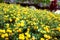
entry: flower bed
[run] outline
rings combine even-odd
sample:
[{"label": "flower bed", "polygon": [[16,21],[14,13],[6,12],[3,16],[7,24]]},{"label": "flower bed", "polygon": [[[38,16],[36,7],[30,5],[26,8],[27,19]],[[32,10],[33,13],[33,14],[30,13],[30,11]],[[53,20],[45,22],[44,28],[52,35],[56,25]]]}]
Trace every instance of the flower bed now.
[{"label": "flower bed", "polygon": [[27,7],[23,7],[19,5],[13,4],[2,4],[4,3],[0,4],[0,40],[5,40],[3,39],[8,40],[55,40],[59,39],[60,40],[59,36],[60,38],[60,14],[55,14],[46,10],[42,10],[38,9],[35,10]]}]

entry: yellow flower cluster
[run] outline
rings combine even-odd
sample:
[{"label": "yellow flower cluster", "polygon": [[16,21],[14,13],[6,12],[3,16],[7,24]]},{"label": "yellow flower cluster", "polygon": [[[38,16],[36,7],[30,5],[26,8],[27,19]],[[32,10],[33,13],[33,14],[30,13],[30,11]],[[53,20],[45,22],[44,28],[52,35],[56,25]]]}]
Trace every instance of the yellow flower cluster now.
[{"label": "yellow flower cluster", "polygon": [[[55,14],[49,11],[45,10],[35,9],[36,10],[32,9],[31,9],[28,7],[23,7],[19,5],[14,4],[10,4],[0,3],[0,40],[60,40],[60,38],[58,38],[60,34],[60,14]],[[57,36],[58,36],[58,37],[57,38]]]}]

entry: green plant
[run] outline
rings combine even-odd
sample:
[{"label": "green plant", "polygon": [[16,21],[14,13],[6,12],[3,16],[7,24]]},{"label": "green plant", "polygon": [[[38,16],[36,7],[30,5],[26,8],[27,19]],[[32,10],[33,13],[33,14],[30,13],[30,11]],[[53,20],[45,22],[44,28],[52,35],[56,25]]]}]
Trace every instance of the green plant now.
[{"label": "green plant", "polygon": [[[0,18],[1,16],[0,20],[0,24],[1,22],[0,27],[0,40],[5,40],[3,39],[8,40],[6,39],[11,40],[26,40],[24,39],[29,40],[56,40],[54,39],[59,40],[60,40],[59,35],[60,37],[60,14],[55,14],[49,11],[45,10],[35,9],[35,10],[28,7],[23,7],[19,5],[13,4],[7,4],[1,3],[0,6]],[[1,27],[2,24],[2,29]]]}]

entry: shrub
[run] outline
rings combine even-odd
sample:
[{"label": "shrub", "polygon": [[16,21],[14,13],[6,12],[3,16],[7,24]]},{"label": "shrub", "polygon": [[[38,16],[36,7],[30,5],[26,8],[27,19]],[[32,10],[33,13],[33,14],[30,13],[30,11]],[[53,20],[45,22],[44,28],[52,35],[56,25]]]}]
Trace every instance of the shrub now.
[{"label": "shrub", "polygon": [[49,11],[45,10],[35,9],[37,10],[31,9],[28,7],[23,7],[19,5],[13,4],[2,4],[4,3],[0,4],[0,40],[2,39],[2,40],[6,39],[5,40],[9,39],[10,40],[24,40],[24,39],[28,40],[32,39],[31,40],[35,39],[33,40],[46,40],[44,39],[49,40],[54,40],[59,39],[60,35],[60,14],[55,14]]}]

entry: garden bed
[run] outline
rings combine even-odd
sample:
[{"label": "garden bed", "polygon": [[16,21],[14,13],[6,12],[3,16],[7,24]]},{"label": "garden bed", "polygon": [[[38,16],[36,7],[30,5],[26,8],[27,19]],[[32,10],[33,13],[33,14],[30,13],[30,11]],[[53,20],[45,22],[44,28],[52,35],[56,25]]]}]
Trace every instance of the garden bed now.
[{"label": "garden bed", "polygon": [[0,40],[60,40],[59,36],[60,38],[60,14],[55,14],[49,11],[45,10],[35,9],[35,10],[28,7],[23,7],[18,4],[17,5],[15,4],[10,4],[0,3]]}]

